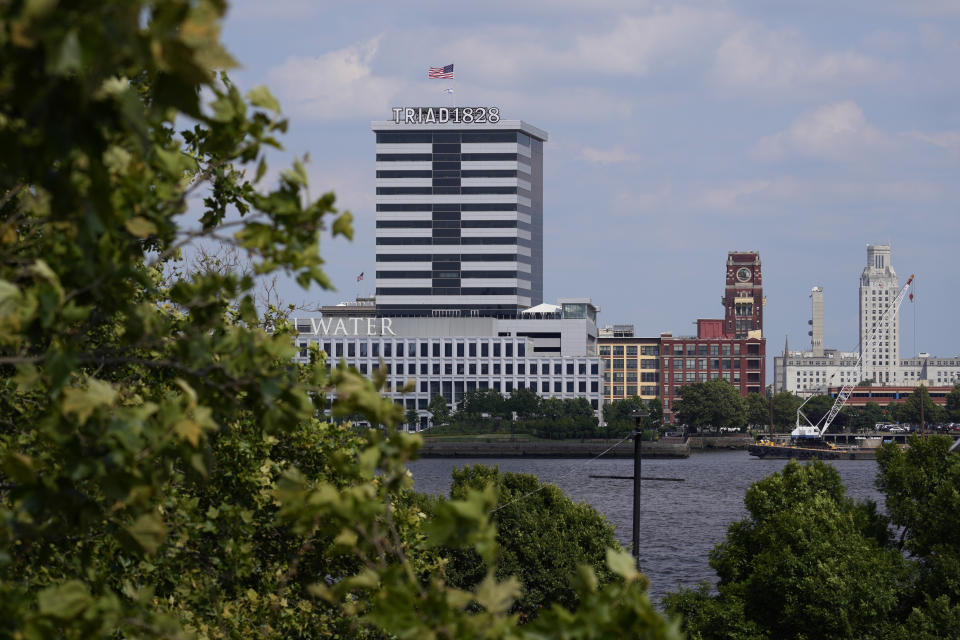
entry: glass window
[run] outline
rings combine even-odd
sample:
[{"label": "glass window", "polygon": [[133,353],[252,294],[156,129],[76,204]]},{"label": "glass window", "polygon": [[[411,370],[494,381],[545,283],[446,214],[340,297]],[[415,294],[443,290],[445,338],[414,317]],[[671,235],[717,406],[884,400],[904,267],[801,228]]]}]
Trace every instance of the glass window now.
[{"label": "glass window", "polygon": [[518,363],[517,366],[517,372],[520,376],[525,374],[525,364],[523,363]]},{"label": "glass window", "polygon": [[343,356],[343,344],[342,342],[338,342],[336,343],[335,344],[335,352],[336,350],[335,356],[339,358]]},{"label": "glass window", "polygon": [[549,392],[550,386],[550,385],[549,381],[542,381],[541,385],[541,389],[543,393]]},{"label": "glass window", "polygon": [[525,344],[526,343],[522,342],[517,344],[517,353],[518,357],[525,357]]},{"label": "glass window", "polygon": [[579,381],[578,385],[578,389],[580,393],[585,393],[586,391],[586,381]]},{"label": "glass window", "polygon": [[686,376],[685,378],[686,382],[695,382],[696,378],[695,379],[696,373],[695,371],[687,371],[686,373],[685,371]]},{"label": "glass window", "polygon": [[630,356],[634,356],[638,355],[638,347],[635,345],[630,345],[626,346],[626,355]]},{"label": "glass window", "polygon": [[613,347],[613,355],[615,356],[620,355],[618,356],[623,356],[624,354],[624,346],[620,345],[618,345]]},{"label": "glass window", "polygon": [[627,382],[636,382],[637,380],[637,373],[635,372],[629,372],[626,374],[626,378]]},{"label": "glass window", "polygon": [[474,363],[470,363],[468,367],[468,374],[471,375],[476,375],[476,364]]},{"label": "glass window", "polygon": [[420,356],[423,357],[427,357],[429,349],[428,344],[427,342],[421,342],[420,345]]},{"label": "glass window", "polygon": [[592,375],[596,375],[598,373],[599,369],[599,364],[595,363],[591,363],[591,373]]},{"label": "glass window", "polygon": [[432,346],[431,352],[433,357],[439,357],[440,355],[440,346],[439,342],[433,342],[431,346]]},{"label": "glass window", "polygon": [[416,341],[408,342],[407,351],[407,355],[412,358],[416,356]]},{"label": "glass window", "polygon": [[626,369],[629,370],[636,370],[637,368],[637,360],[632,358],[626,360]]},{"label": "glass window", "polygon": [[710,347],[710,355],[713,356],[719,355],[719,345],[715,344],[711,344]]},{"label": "glass window", "polygon": [[698,368],[701,369],[706,369],[707,367],[707,358],[698,358]]},{"label": "glass window", "polygon": [[481,357],[488,357],[489,355],[489,344],[488,342],[484,342],[482,343],[481,344]]},{"label": "glass window", "polygon": [[482,363],[481,366],[481,375],[488,375],[489,373],[489,367],[487,363]]},{"label": "glass window", "polygon": [[530,364],[530,374],[533,375],[537,374],[537,363],[533,362],[531,363]]},{"label": "glass window", "polygon": [[598,389],[599,385],[597,381],[591,381],[591,392],[594,393],[598,392]]},{"label": "glass window", "polygon": [[683,355],[683,348],[682,344],[674,344],[673,347],[673,351],[674,355]]},{"label": "glass window", "polygon": [[581,376],[586,374],[586,363],[579,363],[578,366],[578,372]]},{"label": "glass window", "polygon": [[350,342],[347,346],[347,353],[348,357],[355,357],[356,355],[356,343],[352,342]]},{"label": "glass window", "polygon": [[426,363],[421,363],[420,368],[420,374],[425,375],[429,374],[428,373],[428,364]]},{"label": "glass window", "polygon": [[624,360],[622,359],[615,359],[611,362],[613,362],[613,368],[618,369],[623,369],[624,367]]},{"label": "glass window", "polygon": [[686,344],[686,354],[689,355],[696,355],[696,345],[694,344]]},{"label": "glass window", "polygon": [[728,343],[726,343],[722,345],[722,355],[727,356],[731,355],[731,345]]},{"label": "glass window", "polygon": [[468,353],[469,357],[476,357],[477,350],[476,347],[476,343],[471,343],[469,344]]},{"label": "glass window", "polygon": [[627,385],[626,390],[626,394],[628,397],[632,397],[637,395],[637,386],[635,385]]},{"label": "glass window", "polygon": [[570,362],[572,363],[567,363],[566,368],[566,374],[569,375],[573,375],[574,373],[574,363]]},{"label": "glass window", "polygon": [[554,392],[557,393],[561,393],[562,391],[562,382],[560,381],[555,381],[554,384]]},{"label": "glass window", "polygon": [[611,347],[608,345],[600,345],[598,351],[599,355],[610,355],[611,353]]},{"label": "glass window", "polygon": [[500,375],[501,373],[501,364],[498,362],[493,364],[493,374],[496,375]]},{"label": "glass window", "polygon": [[567,381],[566,384],[566,392],[569,393],[573,393],[574,391],[574,382],[572,381]]},{"label": "glass window", "polygon": [[554,363],[553,371],[554,375],[561,375],[562,373],[562,365],[559,363]]},{"label": "glass window", "polygon": [[513,343],[506,343],[505,346],[505,357],[513,357]]},{"label": "glass window", "polygon": [[681,383],[683,380],[683,372],[681,371],[675,371],[673,377],[674,382],[677,383]]},{"label": "glass window", "polygon": [[686,367],[687,369],[691,369],[695,368],[696,360],[695,358],[687,358],[686,361]]},{"label": "glass window", "polygon": [[457,343],[456,348],[456,353],[457,357],[463,357],[464,355],[464,344],[462,343]]},{"label": "glass window", "polygon": [[450,343],[445,343],[444,346],[444,356],[447,357],[452,357],[452,349],[453,345]]},{"label": "glass window", "polygon": [[698,355],[707,355],[708,353],[708,346],[704,344],[700,344],[699,346],[698,344],[697,351]]},{"label": "glass window", "polygon": [[500,357],[501,355],[501,343],[496,341],[493,345],[493,356],[496,357]]}]

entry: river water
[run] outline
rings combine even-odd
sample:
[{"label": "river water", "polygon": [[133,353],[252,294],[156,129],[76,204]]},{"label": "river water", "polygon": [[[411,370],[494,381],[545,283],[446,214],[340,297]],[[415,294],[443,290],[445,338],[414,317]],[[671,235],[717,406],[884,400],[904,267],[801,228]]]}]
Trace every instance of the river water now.
[{"label": "river water", "polygon": [[[716,576],[708,561],[709,551],[725,537],[727,526],[746,515],[743,498],[750,484],[782,468],[786,460],[763,460],[751,457],[746,451],[697,452],[686,459],[643,459],[641,477],[683,478],[684,482],[642,481],[641,543],[640,566],[651,582],[650,595],[654,602],[680,585],[692,587],[703,581],[716,583]],[[557,486],[575,501],[591,504],[614,526],[618,540],[628,549],[632,536],[632,480],[593,478],[589,475],[633,476],[632,459],[599,459],[595,460],[510,458],[504,459],[459,459],[421,459],[409,464],[417,491],[448,496],[452,469],[471,464],[496,465],[503,471],[528,473]],[[877,469],[876,461],[831,461],[839,472],[850,496],[860,500],[871,499],[883,506],[882,496],[874,485]]]}]

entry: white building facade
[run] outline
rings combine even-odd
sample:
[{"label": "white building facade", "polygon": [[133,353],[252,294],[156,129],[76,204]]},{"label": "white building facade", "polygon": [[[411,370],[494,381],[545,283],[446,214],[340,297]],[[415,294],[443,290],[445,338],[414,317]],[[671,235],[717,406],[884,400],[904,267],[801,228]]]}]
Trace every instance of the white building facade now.
[{"label": "white building facade", "polygon": [[889,245],[867,245],[867,263],[861,275],[859,294],[859,325],[860,349],[863,357],[862,368],[862,378],[883,385],[896,385],[901,383],[899,353],[899,312],[887,314],[899,291],[898,279],[891,263],[891,250]]},{"label": "white building facade", "polygon": [[[487,317],[340,317],[298,318],[294,320],[299,333],[297,361],[305,361],[309,356],[309,345],[314,342],[328,357],[328,364],[332,365],[343,360],[367,376],[384,363],[389,373],[385,394],[406,408],[417,410],[424,425],[429,418],[427,408],[434,395],[441,394],[451,408],[456,409],[466,393],[475,389],[493,389],[507,396],[516,389],[527,388],[544,398],[586,398],[600,417],[602,390],[603,363],[597,354],[596,308],[587,299],[561,299],[559,305],[543,305],[510,319]],[[413,391],[400,391],[408,383],[412,383]]]},{"label": "white building facade", "polygon": [[[899,282],[891,263],[891,249],[889,245],[867,245],[867,263],[861,275],[859,293],[859,331],[862,354],[861,367],[857,367],[858,352],[842,352],[823,348],[823,287],[814,287],[811,293],[811,349],[807,351],[790,351],[786,345],[783,353],[774,358],[776,392],[787,391],[803,397],[826,393],[829,388],[871,380],[878,386],[915,386],[940,387],[951,386],[960,380],[960,357],[944,358],[922,353],[912,358],[899,358],[899,311],[884,318],[885,313],[894,302],[899,292]],[[871,344],[874,330],[880,324],[876,342]]]}]

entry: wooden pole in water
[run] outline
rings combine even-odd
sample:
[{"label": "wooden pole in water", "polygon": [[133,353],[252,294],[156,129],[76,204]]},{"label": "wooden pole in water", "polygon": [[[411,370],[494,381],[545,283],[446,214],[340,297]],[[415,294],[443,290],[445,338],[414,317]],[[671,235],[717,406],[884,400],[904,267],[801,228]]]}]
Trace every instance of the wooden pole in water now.
[{"label": "wooden pole in water", "polygon": [[641,501],[641,463],[642,415],[635,411],[634,457],[633,500],[632,527],[632,551],[635,559],[638,572],[640,568],[639,546],[640,548],[640,534],[639,529],[640,523]]}]

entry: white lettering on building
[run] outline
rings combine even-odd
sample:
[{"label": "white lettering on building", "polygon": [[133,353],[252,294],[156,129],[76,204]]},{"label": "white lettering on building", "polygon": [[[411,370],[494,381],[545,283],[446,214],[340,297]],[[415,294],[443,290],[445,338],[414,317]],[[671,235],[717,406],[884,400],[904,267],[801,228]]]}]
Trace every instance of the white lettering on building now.
[{"label": "white lettering on building", "polygon": [[338,318],[334,324],[334,318],[310,318],[310,325],[315,335],[367,336],[388,335],[397,335],[392,327],[392,319],[388,318],[379,319],[373,318],[349,317],[351,318]]}]

